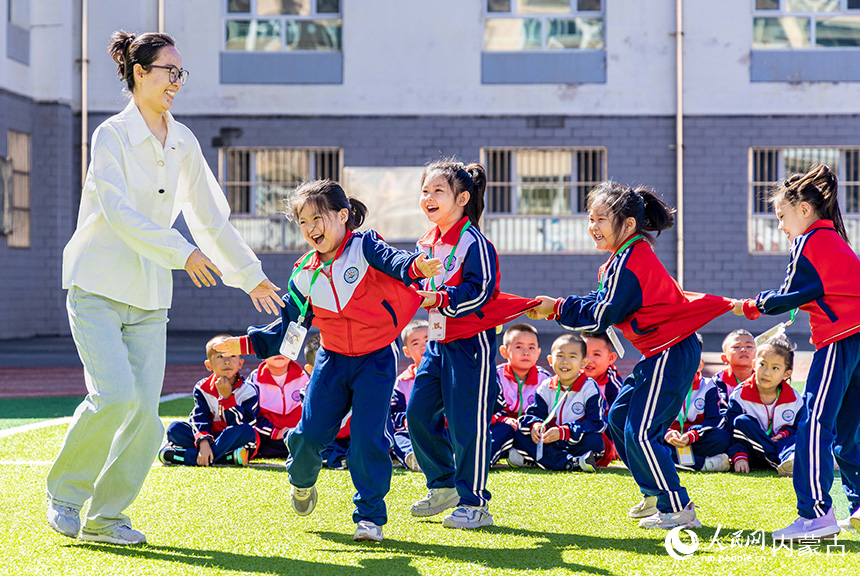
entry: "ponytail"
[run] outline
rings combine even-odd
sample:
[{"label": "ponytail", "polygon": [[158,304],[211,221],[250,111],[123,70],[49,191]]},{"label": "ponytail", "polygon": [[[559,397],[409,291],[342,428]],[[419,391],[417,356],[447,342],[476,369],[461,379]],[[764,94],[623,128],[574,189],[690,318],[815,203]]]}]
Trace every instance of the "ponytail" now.
[{"label": "ponytail", "polygon": [[348,230],[352,231],[360,227],[365,221],[368,211],[364,203],[353,197],[348,197],[343,189],[338,183],[328,179],[304,182],[296,190],[286,201],[286,214],[288,218],[297,220],[301,211],[305,205],[309,204],[320,213],[333,212],[338,212],[343,209],[347,209],[349,215],[345,226]]},{"label": "ponytail", "polygon": [[790,205],[795,206],[802,202],[807,202],[813,209],[819,218],[831,220],[837,233],[848,243],[848,239],[838,202],[838,183],[836,175],[824,164],[815,164],[806,174],[795,174],[789,177],[771,193],[769,200],[773,204],[784,201]]},{"label": "ponytail", "polygon": [[487,184],[486,172],[483,166],[477,163],[465,165],[451,158],[432,162],[426,166],[421,178],[422,186],[430,173],[443,175],[454,194],[455,201],[464,192],[470,192],[469,200],[464,207],[464,215],[468,217],[472,226],[479,230],[480,219],[484,210],[484,197]]},{"label": "ponytail", "polygon": [[606,206],[613,218],[612,228],[616,234],[620,234],[627,219],[632,217],[636,223],[634,234],[640,234],[653,244],[654,238],[647,232],[656,231],[658,237],[660,232],[673,226],[675,210],[662,201],[655,192],[647,188],[641,187],[634,189],[612,181],[604,181],[597,186],[588,194],[587,207],[588,212],[599,206]]}]

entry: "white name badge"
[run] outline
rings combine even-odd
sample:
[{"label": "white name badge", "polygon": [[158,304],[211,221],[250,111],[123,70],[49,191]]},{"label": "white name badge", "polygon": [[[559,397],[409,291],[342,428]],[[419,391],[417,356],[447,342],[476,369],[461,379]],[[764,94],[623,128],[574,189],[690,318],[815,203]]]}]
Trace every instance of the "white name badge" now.
[{"label": "white name badge", "polygon": [[280,347],[280,353],[293,360],[297,359],[307,333],[307,329],[294,322],[290,322],[286,333]]},{"label": "white name badge", "polygon": [[438,341],[445,339],[446,329],[446,317],[442,315],[438,308],[433,308],[428,311],[428,320],[429,324],[428,335],[428,339]]},{"label": "white name badge", "polygon": [[625,354],[625,350],[613,327],[609,326],[606,331],[606,333],[615,349],[615,351],[619,358],[623,358]]},{"label": "white name badge", "polygon": [[678,458],[679,465],[689,466],[693,466],[695,463],[695,459],[693,454],[692,447],[688,445],[689,446],[677,447],[676,446]]}]

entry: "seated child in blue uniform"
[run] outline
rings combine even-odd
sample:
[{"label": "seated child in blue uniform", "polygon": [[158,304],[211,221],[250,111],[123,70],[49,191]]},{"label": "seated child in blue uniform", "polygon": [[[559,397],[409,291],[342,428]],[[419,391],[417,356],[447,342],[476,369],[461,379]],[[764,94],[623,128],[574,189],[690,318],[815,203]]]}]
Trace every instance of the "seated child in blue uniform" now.
[{"label": "seated child in blue uniform", "polygon": [[582,338],[573,334],[564,334],[553,342],[550,355],[547,359],[556,375],[540,385],[535,396],[535,400],[520,420],[520,428],[514,439],[514,449],[523,458],[520,463],[509,457],[512,464],[535,465],[546,470],[577,470],[594,473],[596,461],[603,455],[604,445],[602,434],[607,427],[605,402],[595,381],[585,375],[581,368],[586,361],[586,344]]},{"label": "seated child in blue uniform", "polygon": [[781,476],[791,476],[793,469],[797,425],[806,409],[802,397],[795,393],[789,384],[793,361],[793,347],[788,339],[783,336],[769,340],[758,348],[755,358],[755,373],[732,393],[729,400],[729,406],[724,418],[724,426],[731,432],[734,442],[728,452],[737,473],[748,473],[752,467],[775,468]]},{"label": "seated child in blue uniform", "polygon": [[[587,376],[595,380],[606,403],[607,418],[610,409],[622,386],[624,381],[614,364],[618,357],[610,338],[606,332],[585,332],[581,334],[586,343],[588,360],[583,369]],[[597,462],[598,467],[608,466],[612,461],[619,458],[609,434],[609,428],[603,434],[605,448],[604,455]]]},{"label": "seated child in blue uniform", "polygon": [[266,359],[248,376],[247,381],[256,387],[259,395],[259,409],[255,426],[259,439],[257,458],[286,458],[289,452],[285,442],[286,436],[300,422],[302,411],[302,394],[309,381],[309,377],[299,364],[283,355],[276,355]]},{"label": "seated child in blue uniform", "polygon": [[[325,468],[344,470],[348,468],[347,459],[350,443],[350,425],[352,410],[350,410],[341,422],[341,427],[334,441],[325,447],[321,452],[322,464]],[[310,376],[313,371],[317,353],[320,347],[321,338],[319,332],[307,339],[304,349],[305,361],[304,370]],[[305,395],[307,383],[301,393],[303,399]]]},{"label": "seated child in blue uniform", "polygon": [[[491,440],[491,453],[490,466],[494,465],[503,457],[507,457],[513,446],[515,432],[519,429],[519,419],[533,402],[539,385],[553,376],[547,371],[537,365],[541,351],[539,344],[537,329],[528,324],[519,323],[511,326],[505,331],[502,344],[499,349],[501,356],[508,361],[496,367],[496,379],[499,385],[499,394],[490,426]],[[518,454],[513,454],[516,462]]]},{"label": "seated child in blue uniform", "polygon": [[751,376],[753,372],[753,365],[756,352],[755,340],[751,333],[744,329],[736,329],[729,333],[722,342],[722,348],[721,361],[728,367],[709,378],[716,386],[719,394],[721,412],[724,414],[728,406],[728,399],[732,392]]},{"label": "seated child in blue uniform", "polygon": [[392,455],[408,469],[418,472],[422,471],[413,450],[406,419],[406,411],[414,384],[417,366],[421,361],[428,342],[428,321],[421,319],[416,319],[409,322],[402,331],[401,336],[403,353],[412,362],[396,379],[391,399],[392,447]]},{"label": "seated child in blue uniform", "polygon": [[257,389],[243,379],[239,372],[243,363],[242,357],[216,351],[213,347],[231,336],[219,335],[209,340],[206,345],[207,359],[204,366],[213,373],[197,383],[193,391],[194,407],[190,415],[190,422],[174,421],[168,427],[166,433],[167,441],[159,453],[159,460],[164,464],[179,464],[191,466],[209,466],[213,464],[232,464],[245,467],[256,451],[257,435],[254,426],[258,410],[258,400]]},{"label": "seated child in blue uniform", "polygon": [[678,416],[670,426],[663,440],[670,446],[672,458],[677,468],[688,470],[712,472],[724,472],[730,470],[730,462],[726,453],[731,441],[729,434],[720,425],[722,419],[718,389],[712,381],[701,378],[705,360],[701,360],[690,390],[687,394]]}]

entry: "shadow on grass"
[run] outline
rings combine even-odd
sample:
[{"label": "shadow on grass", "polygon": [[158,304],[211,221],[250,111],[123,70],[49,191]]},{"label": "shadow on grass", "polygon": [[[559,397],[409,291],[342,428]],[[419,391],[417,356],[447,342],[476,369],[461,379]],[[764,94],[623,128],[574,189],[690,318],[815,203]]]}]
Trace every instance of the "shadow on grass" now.
[{"label": "shadow on grass", "polygon": [[[207,550],[168,546],[146,545],[139,547],[133,547],[104,544],[85,543],[66,545],[70,547],[81,548],[122,557],[159,561],[247,573],[302,575],[322,576],[373,575],[396,575],[410,576],[420,574],[416,568],[410,565],[411,558],[404,556],[385,558],[362,558],[358,560],[359,567],[348,565],[329,564],[313,561],[274,556],[256,556],[217,550]],[[354,543],[349,536],[349,542],[364,551],[370,550],[370,546]]]},{"label": "shadow on grass", "polygon": [[[563,551],[589,549],[598,550],[625,551],[641,554],[667,556],[661,540],[650,538],[615,538],[608,536],[597,536],[536,531],[500,526],[490,526],[481,530],[486,533],[532,538],[536,540],[533,546],[526,548],[500,548],[450,545],[426,542],[387,539],[372,549],[379,552],[404,554],[412,557],[446,558],[459,562],[477,564],[491,569],[510,570],[551,570],[559,568],[595,574],[612,575],[610,570],[564,561]],[[347,545],[350,539],[348,535],[332,532],[319,531],[313,533],[322,538],[341,545]],[[333,549],[329,551],[342,553],[343,549]]]}]

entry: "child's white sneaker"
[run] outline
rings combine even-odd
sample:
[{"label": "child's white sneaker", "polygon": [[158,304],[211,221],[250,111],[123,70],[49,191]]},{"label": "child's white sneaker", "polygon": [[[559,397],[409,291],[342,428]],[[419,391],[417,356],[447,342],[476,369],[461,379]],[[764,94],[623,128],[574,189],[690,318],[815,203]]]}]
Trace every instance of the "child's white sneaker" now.
[{"label": "child's white sneaker", "polygon": [[410,452],[410,453],[406,455],[404,459],[406,467],[411,470],[415,472],[422,472],[421,468],[417,461],[417,457],[416,457],[414,452]]},{"label": "child's white sneaker", "polygon": [[410,511],[413,516],[422,517],[428,517],[438,514],[447,509],[456,507],[459,502],[460,497],[455,488],[436,488],[434,489],[429,489],[427,495],[413,503],[410,507]]},{"label": "child's white sneaker", "polygon": [[300,516],[307,516],[314,510],[317,499],[317,491],[315,485],[308,488],[300,488],[292,485],[291,494],[291,501],[294,511]]},{"label": "child's white sneaker", "polygon": [[50,527],[57,532],[65,536],[72,538],[77,538],[81,528],[80,515],[80,510],[72,507],[56,504],[49,500],[47,506],[47,521]]},{"label": "child's white sneaker", "polygon": [[109,528],[103,532],[96,533],[83,530],[80,535],[80,539],[85,541],[123,545],[133,545],[146,544],[146,538],[144,533],[134,529],[130,526],[125,524],[117,524]]},{"label": "child's white sneaker", "polygon": [[658,500],[656,496],[643,496],[642,500],[631,508],[628,514],[630,518],[643,518],[648,517],[658,512],[657,505]]},{"label": "child's white sneaker", "polygon": [[706,457],[702,470],[706,472],[727,472],[731,467],[731,463],[727,454],[723,453],[710,457]]},{"label": "child's white sneaker", "polygon": [[445,528],[466,529],[472,529],[493,525],[493,517],[489,512],[487,506],[466,506],[464,505],[457,508],[443,519],[442,524]]},{"label": "child's white sneaker", "polygon": [[695,506],[691,500],[684,509],[678,512],[666,513],[658,512],[639,521],[639,527],[646,529],[654,529],[658,528],[668,530],[679,526],[690,528],[699,528],[702,526],[696,515]]},{"label": "child's white sneaker", "polygon": [[780,477],[789,477],[793,475],[794,456],[793,454],[778,464],[777,471]]},{"label": "child's white sneaker", "polygon": [[509,465],[514,468],[522,467],[526,466],[526,461],[522,454],[515,449],[511,448],[507,455],[507,460]]},{"label": "child's white sneaker", "polygon": [[354,541],[370,541],[381,542],[383,539],[383,534],[382,527],[368,520],[362,520],[358,522],[354,536]]}]

